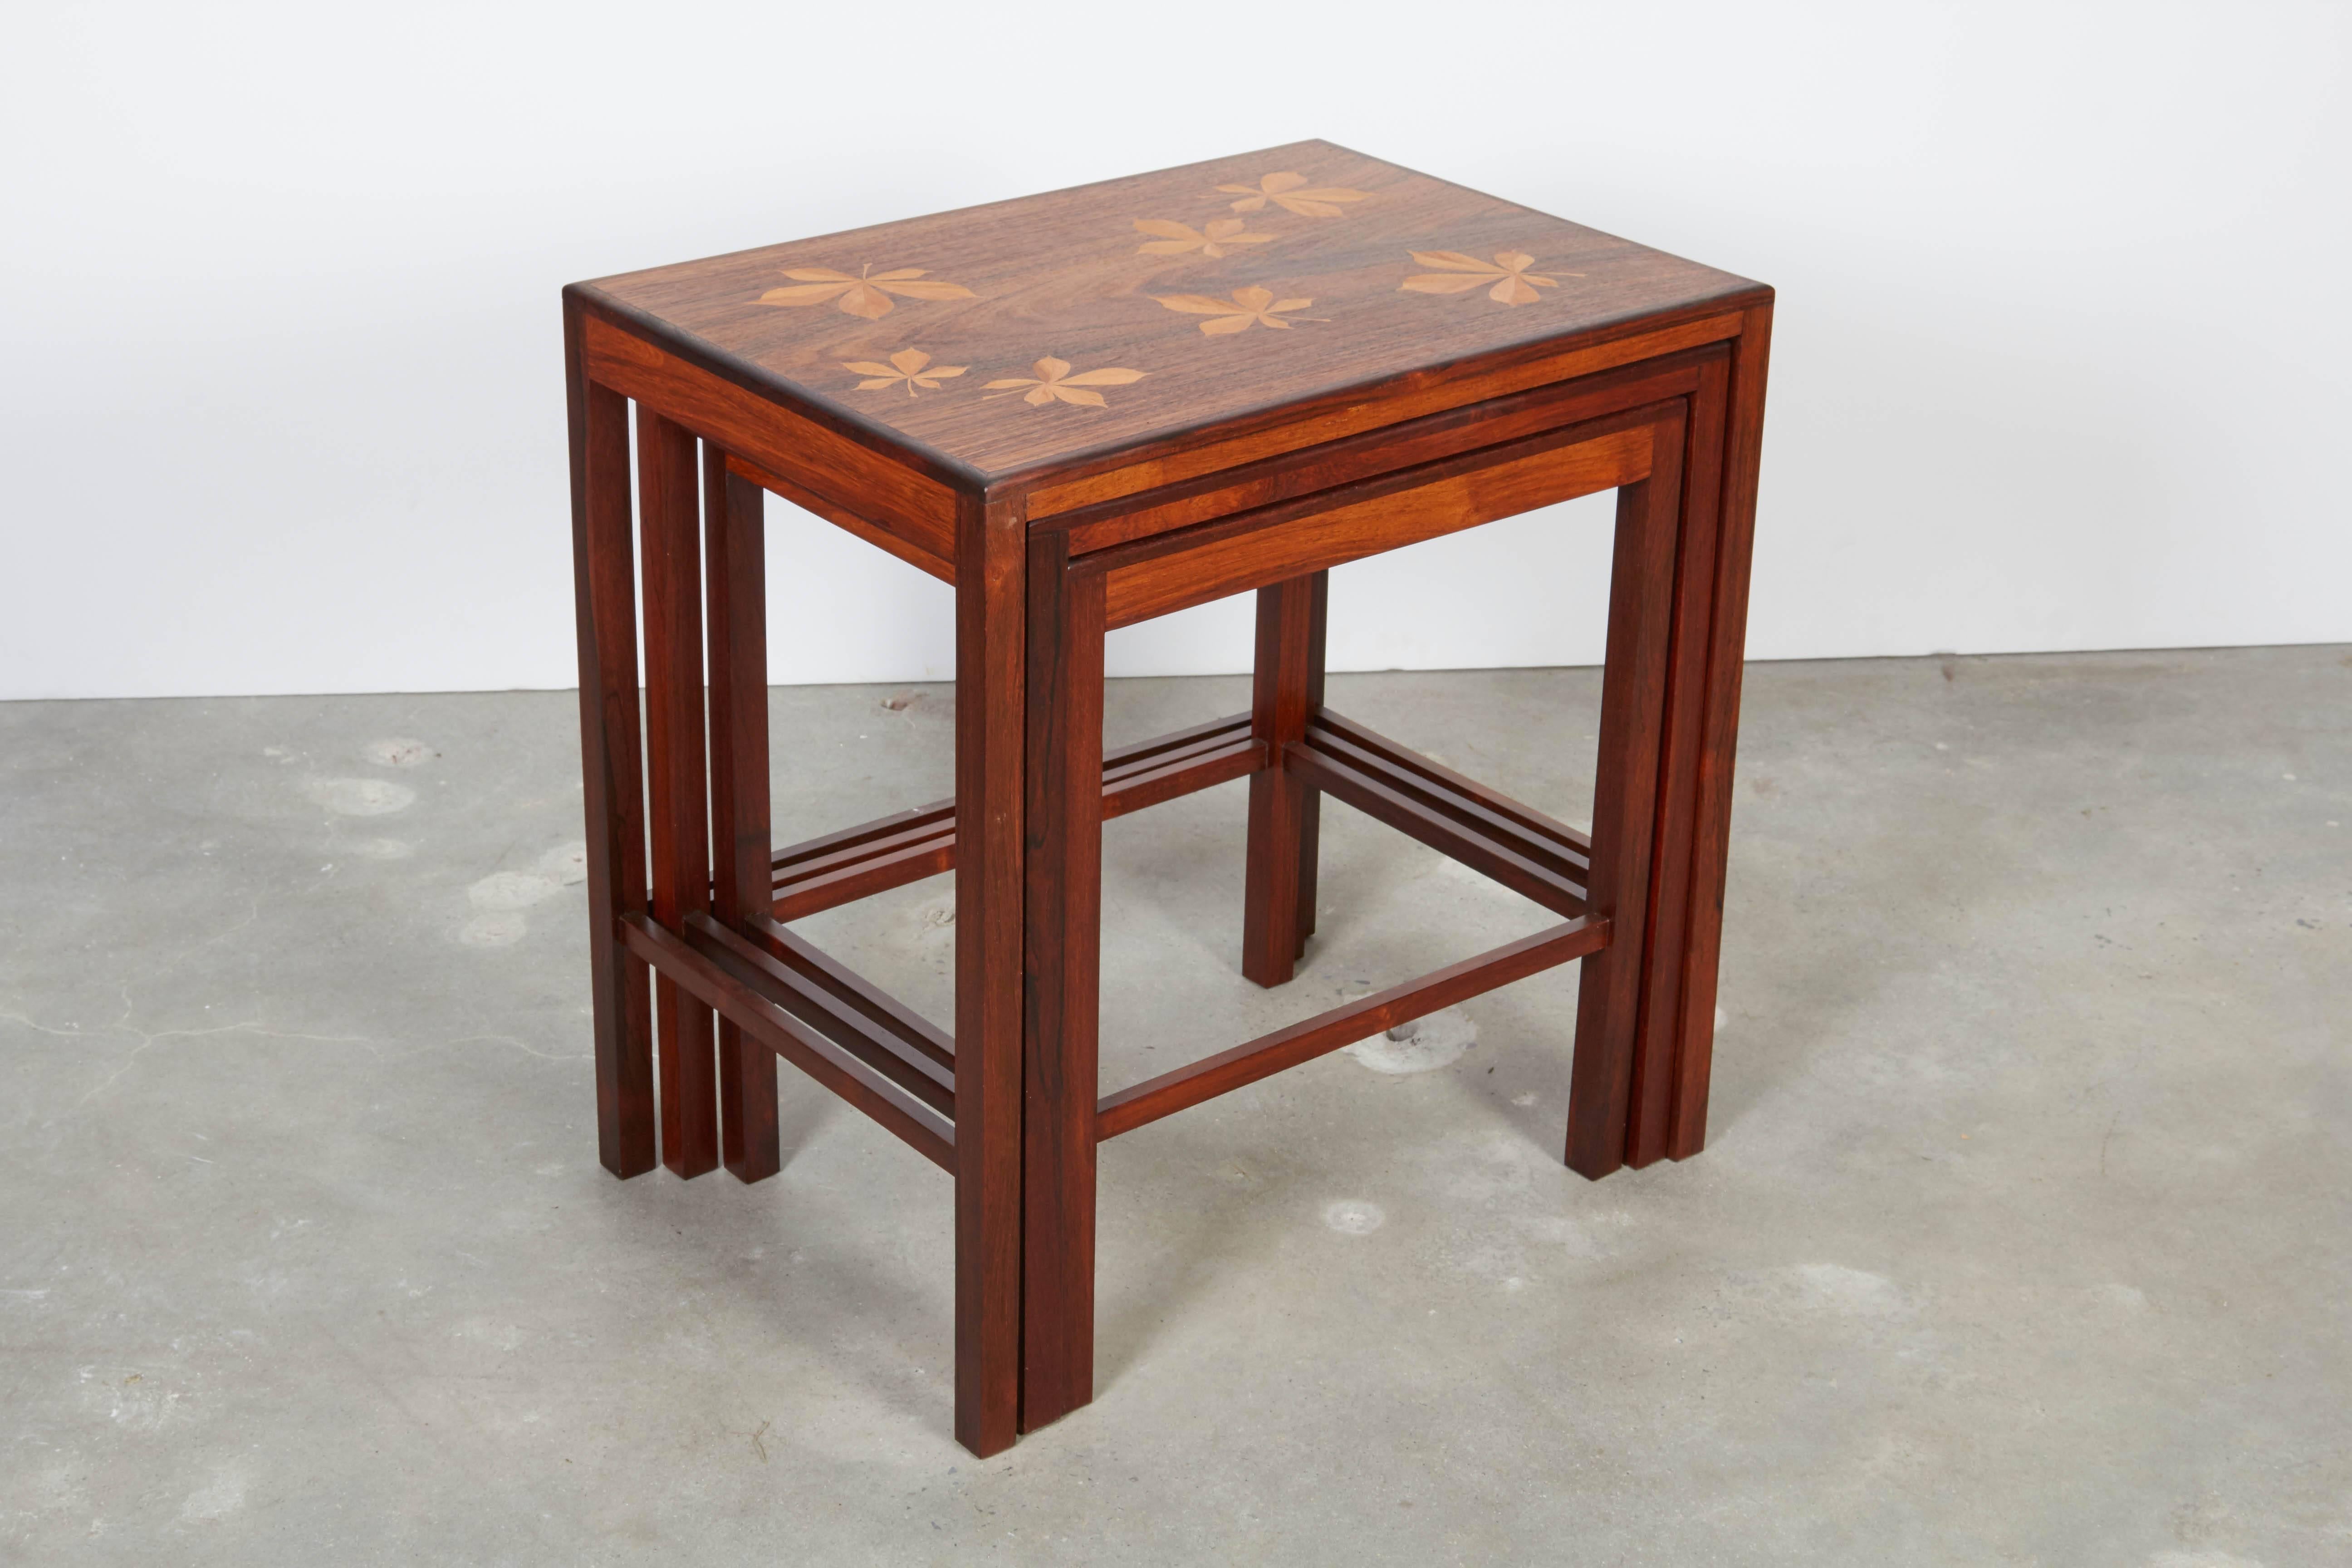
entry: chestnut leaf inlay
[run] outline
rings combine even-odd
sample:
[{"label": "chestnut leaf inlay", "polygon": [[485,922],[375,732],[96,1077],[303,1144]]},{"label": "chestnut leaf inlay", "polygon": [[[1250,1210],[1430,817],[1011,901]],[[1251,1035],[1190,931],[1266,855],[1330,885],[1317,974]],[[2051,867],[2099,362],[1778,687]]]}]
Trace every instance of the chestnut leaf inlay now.
[{"label": "chestnut leaf inlay", "polygon": [[[1255,325],[1286,330],[1294,323],[1279,317],[1310,307],[1312,298],[1276,299],[1271,290],[1255,286],[1237,289],[1230,300],[1200,295],[1152,296],[1168,310],[1215,318],[1198,323],[1203,334],[1223,335],[1244,331]],[[1300,317],[1300,321],[1319,321],[1324,319]]]},{"label": "chestnut leaf inlay", "polygon": [[887,363],[870,362],[842,362],[844,369],[866,377],[856,389],[863,392],[905,384],[909,397],[916,395],[916,389],[940,390],[940,379],[962,375],[969,366],[932,366],[929,356],[922,351],[908,349],[891,355]]},{"label": "chestnut leaf inlay", "polygon": [[1148,373],[1131,369],[1113,367],[1072,374],[1070,363],[1049,356],[1034,363],[1034,377],[999,379],[985,384],[985,390],[1016,390],[1027,387],[1023,401],[1033,405],[1046,405],[1055,402],[1094,407],[1108,406],[1104,397],[1091,387],[1131,384]]},{"label": "chestnut leaf inlay", "polygon": [[877,319],[893,310],[892,295],[923,301],[974,298],[971,290],[960,285],[927,278],[925,268],[900,268],[870,275],[870,266],[856,276],[824,268],[785,268],[784,273],[795,285],[769,290],[760,296],[760,303],[787,307],[810,307],[835,300],[838,310],[869,320]]},{"label": "chestnut leaf inlay", "polygon": [[1280,172],[1264,175],[1258,184],[1224,184],[1217,187],[1218,192],[1240,196],[1229,205],[1234,213],[1262,211],[1270,202],[1297,215],[1318,217],[1343,216],[1339,204],[1364,200],[1369,193],[1344,187],[1307,187],[1306,176],[1294,172]]},{"label": "chestnut leaf inlay", "polygon": [[[1489,299],[1514,307],[1540,300],[1536,289],[1557,287],[1557,279],[1528,272],[1535,258],[1522,251],[1497,252],[1491,263],[1460,253],[1445,251],[1410,252],[1415,263],[1442,270],[1408,277],[1399,289],[1430,294],[1456,293],[1492,284],[1487,289]],[[1581,277],[1572,272],[1562,276]]]},{"label": "chestnut leaf inlay", "polygon": [[1184,224],[1167,220],[1135,220],[1134,226],[1139,232],[1161,237],[1139,247],[1137,254],[1180,255],[1198,249],[1204,257],[1214,258],[1225,256],[1227,247],[1265,243],[1276,238],[1273,235],[1241,232],[1247,226],[1243,219],[1232,218],[1209,221],[1202,231]]}]

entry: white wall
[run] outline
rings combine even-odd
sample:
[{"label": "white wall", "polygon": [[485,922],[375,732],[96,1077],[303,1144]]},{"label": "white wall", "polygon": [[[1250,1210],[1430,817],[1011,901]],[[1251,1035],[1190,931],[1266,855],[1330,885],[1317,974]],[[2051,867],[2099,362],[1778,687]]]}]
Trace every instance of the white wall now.
[{"label": "white wall", "polygon": [[[2347,528],[2347,21],[2341,5],[1412,5],[633,4],[503,8],[116,5],[11,8],[0,64],[0,697],[564,687],[573,680],[557,289],[564,281],[1319,135],[1775,283],[1780,290],[1750,648],[1758,658],[2352,640],[2352,531]],[[1603,500],[1349,569],[1334,590],[1333,659],[1345,668],[1590,662],[1597,657]],[[901,679],[949,671],[948,592],[773,501],[778,680]],[[1119,634],[1116,670],[1235,669],[1247,658],[1244,603]],[[1464,591],[1501,565],[1516,602],[1474,608]]]}]

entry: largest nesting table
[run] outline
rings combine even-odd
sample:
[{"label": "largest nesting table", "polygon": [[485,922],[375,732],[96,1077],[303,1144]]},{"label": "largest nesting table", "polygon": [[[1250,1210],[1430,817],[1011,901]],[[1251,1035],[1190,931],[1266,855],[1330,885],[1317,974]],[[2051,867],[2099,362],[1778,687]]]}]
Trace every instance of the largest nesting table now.
[{"label": "largest nesting table", "polygon": [[[1096,1144],[1189,1106],[1545,967],[1581,959],[1565,1159],[1587,1177],[1697,1152],[1704,1141],[1730,790],[1772,293],[1768,288],[1325,142],[1312,142],[570,286],[564,299],[600,1156],[624,1178],[661,1162],[683,1177],[725,1166],[746,1183],[778,1172],[775,1060],[782,1055],[954,1176],[956,1436],[983,1456],[1091,1400]],[[1540,932],[1106,1096],[1097,1082],[1101,821],[1244,775],[1250,779],[1242,973],[1261,986],[1286,983],[1313,929],[1319,799],[1333,796],[1512,889],[1559,917]],[[1329,567],[1612,488],[1617,498],[1593,815],[1589,837],[1416,754],[1324,706],[1323,645]],[[762,503],[772,491],[956,588],[956,798],[779,849],[770,835]],[[1257,594],[1251,711],[1106,754],[1101,735],[1105,632],[1248,589]],[[957,994],[951,1038],[793,932],[795,918],[953,868]]]}]

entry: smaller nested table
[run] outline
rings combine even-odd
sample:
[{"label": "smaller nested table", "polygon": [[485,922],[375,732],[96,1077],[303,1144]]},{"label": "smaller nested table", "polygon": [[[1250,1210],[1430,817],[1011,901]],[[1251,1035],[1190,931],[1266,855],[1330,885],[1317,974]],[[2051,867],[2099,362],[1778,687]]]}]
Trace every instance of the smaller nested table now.
[{"label": "smaller nested table", "polygon": [[[685,1177],[725,1165],[747,1183],[778,1171],[775,1058],[792,1061],[955,1177],[957,1436],[982,1455],[1090,1400],[1097,1142],[1545,967],[1582,959],[1565,1157],[1586,1176],[1697,1152],[1704,1135],[1733,752],[1772,291],[1757,284],[1318,141],[1170,171],[578,284],[564,290],[601,1157],[624,1177],[663,1163]],[[1261,986],[1286,982],[1313,929],[1319,799],[1330,795],[1481,871],[1559,917],[1545,931],[1139,1084],[1097,1086],[1099,829],[1103,819],[1246,775],[1250,785],[1241,969]],[[1327,570],[1374,553],[1610,488],[1618,492],[1594,810],[1589,837],[1411,752],[1323,705]],[[773,491],[957,589],[956,797],[779,849],[770,835],[761,507]],[[1106,754],[1101,715],[1105,631],[1249,589],[1257,593],[1255,694],[1249,712]],[[793,933],[795,918],[951,868],[956,876],[956,1007],[951,1038]],[[646,683],[639,721],[639,560]]]}]

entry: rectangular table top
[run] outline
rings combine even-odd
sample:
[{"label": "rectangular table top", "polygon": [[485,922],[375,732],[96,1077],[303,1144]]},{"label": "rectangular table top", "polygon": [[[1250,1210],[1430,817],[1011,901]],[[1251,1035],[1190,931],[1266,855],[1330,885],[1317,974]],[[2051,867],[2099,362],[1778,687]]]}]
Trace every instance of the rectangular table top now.
[{"label": "rectangular table top", "polygon": [[1423,380],[1769,300],[1762,285],[1317,140],[1169,170],[602,279],[578,289],[643,333],[746,385],[856,431],[868,443],[985,484],[1244,428],[1276,410],[1357,394],[1373,399]]}]

